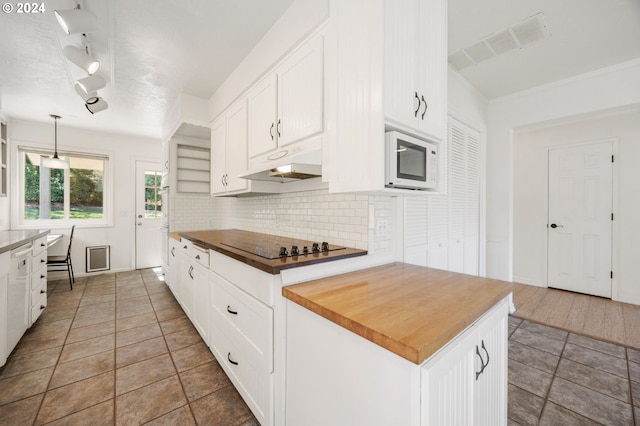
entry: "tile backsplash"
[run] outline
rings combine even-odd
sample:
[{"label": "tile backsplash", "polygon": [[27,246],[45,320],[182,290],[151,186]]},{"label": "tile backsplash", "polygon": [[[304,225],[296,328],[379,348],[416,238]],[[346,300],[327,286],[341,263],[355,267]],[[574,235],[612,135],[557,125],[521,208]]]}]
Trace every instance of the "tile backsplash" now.
[{"label": "tile backsplash", "polygon": [[[205,195],[183,194],[172,195],[170,203],[170,231],[182,231],[206,229],[225,229],[232,228],[309,240],[320,241],[325,240],[331,243],[356,248],[373,250],[377,252],[393,250],[393,227],[395,215],[394,201],[392,197],[361,194],[331,194],[326,190],[319,190],[248,197],[210,197]],[[383,219],[387,222],[387,231],[379,236],[369,229],[369,209],[371,204],[376,220]]]}]

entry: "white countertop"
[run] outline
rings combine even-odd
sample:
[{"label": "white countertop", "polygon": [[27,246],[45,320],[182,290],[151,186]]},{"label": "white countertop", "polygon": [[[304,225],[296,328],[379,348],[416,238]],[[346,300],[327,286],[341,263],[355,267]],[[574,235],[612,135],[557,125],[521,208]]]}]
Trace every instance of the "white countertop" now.
[{"label": "white countertop", "polygon": [[36,239],[42,236],[50,233],[50,230],[12,230],[8,231],[0,231],[0,253],[4,253]]}]

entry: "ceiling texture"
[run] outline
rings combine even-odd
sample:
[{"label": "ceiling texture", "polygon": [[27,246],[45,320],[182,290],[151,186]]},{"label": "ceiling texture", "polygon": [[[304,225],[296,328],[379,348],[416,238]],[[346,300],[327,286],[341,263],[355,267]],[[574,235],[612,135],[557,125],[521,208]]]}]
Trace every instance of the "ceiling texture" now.
[{"label": "ceiling texture", "polygon": [[[181,92],[208,99],[294,0],[84,0],[80,5],[98,15],[99,30],[88,35],[91,53],[102,63],[98,74],[107,81],[107,87],[98,92],[109,104],[109,109],[90,115],[73,86],[76,80],[87,75],[63,56],[62,48],[68,44],[80,46],[80,36],[65,36],[54,18],[53,10],[73,8],[76,2],[72,0],[44,0],[44,13],[19,14],[16,10],[0,14],[0,109],[12,118],[50,123],[49,113],[63,116],[60,125],[160,138],[165,118]],[[640,0],[449,0],[449,55],[536,15],[543,14],[549,37],[514,49],[465,68],[459,71],[487,100],[634,59],[640,58]]]}]

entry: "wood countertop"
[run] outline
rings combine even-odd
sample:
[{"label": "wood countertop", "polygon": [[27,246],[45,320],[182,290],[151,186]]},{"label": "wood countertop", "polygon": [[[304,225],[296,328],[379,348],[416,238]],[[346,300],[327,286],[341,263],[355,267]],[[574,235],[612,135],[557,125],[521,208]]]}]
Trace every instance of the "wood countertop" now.
[{"label": "wood countertop", "polygon": [[283,296],[304,307],[390,351],[416,364],[423,362],[479,318],[512,291],[512,283],[402,263],[393,263],[385,265],[282,288]]},{"label": "wood countertop", "polygon": [[279,274],[281,270],[341,259],[365,255],[368,251],[359,249],[347,248],[334,251],[304,254],[297,256],[285,257],[271,260],[227,245],[240,242],[256,245],[264,244],[266,242],[281,241],[302,242],[298,240],[285,237],[227,228],[226,230],[211,230],[180,232],[178,236],[185,238],[198,245],[219,252],[270,274]]}]

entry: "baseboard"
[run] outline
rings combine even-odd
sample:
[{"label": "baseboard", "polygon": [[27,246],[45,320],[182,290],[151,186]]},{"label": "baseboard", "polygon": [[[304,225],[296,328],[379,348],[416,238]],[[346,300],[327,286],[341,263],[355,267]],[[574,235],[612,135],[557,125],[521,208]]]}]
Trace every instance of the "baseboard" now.
[{"label": "baseboard", "polygon": [[513,282],[523,284],[539,287],[545,288],[547,287],[546,283],[541,282],[539,279],[535,279],[529,278],[522,276],[515,276],[514,274],[513,281]]}]

